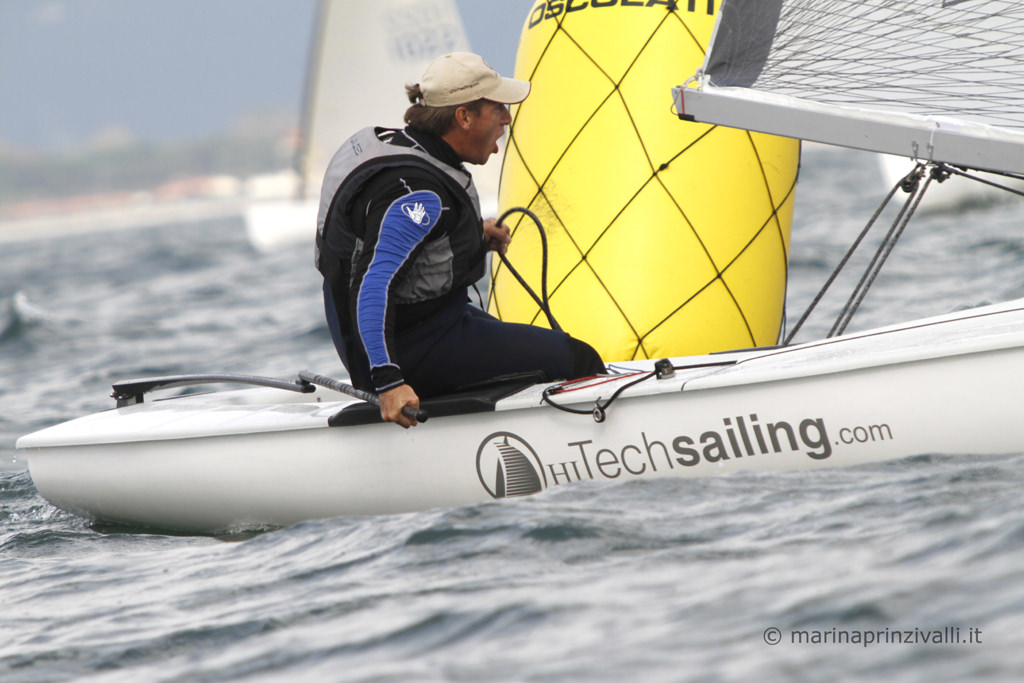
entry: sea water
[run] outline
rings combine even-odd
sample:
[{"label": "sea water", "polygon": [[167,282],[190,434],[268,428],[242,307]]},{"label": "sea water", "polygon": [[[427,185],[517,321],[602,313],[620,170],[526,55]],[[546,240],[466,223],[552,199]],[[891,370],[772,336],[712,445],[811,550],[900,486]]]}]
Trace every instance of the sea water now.
[{"label": "sea water", "polygon": [[[920,456],[876,465],[809,472],[747,473],[707,479],[562,486],[532,497],[402,515],[315,520],[265,532],[221,537],[163,535],[89,524],[43,501],[13,445],[18,435],[111,405],[110,384],[127,378],[187,372],[232,372],[290,377],[302,368],[342,376],[325,327],[311,244],[260,254],[248,245],[240,219],[218,219],[134,230],[100,231],[0,245],[0,681],[566,681],[1015,680],[1024,668],[1024,456]],[[917,216],[868,295],[850,330],[1024,296],[1024,199]],[[873,155],[811,147],[805,151],[790,261],[789,325],[797,319],[885,193]],[[842,277],[797,340],[826,334],[856,277]]]}]

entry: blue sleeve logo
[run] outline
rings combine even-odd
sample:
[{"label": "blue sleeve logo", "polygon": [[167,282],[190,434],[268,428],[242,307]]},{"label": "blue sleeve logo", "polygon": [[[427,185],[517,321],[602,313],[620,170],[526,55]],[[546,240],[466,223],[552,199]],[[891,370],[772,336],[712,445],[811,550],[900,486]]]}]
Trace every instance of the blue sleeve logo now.
[{"label": "blue sleeve logo", "polygon": [[411,220],[419,226],[424,227],[429,227],[433,222],[426,208],[422,202],[415,202],[413,203],[406,203],[401,205],[401,211]]}]

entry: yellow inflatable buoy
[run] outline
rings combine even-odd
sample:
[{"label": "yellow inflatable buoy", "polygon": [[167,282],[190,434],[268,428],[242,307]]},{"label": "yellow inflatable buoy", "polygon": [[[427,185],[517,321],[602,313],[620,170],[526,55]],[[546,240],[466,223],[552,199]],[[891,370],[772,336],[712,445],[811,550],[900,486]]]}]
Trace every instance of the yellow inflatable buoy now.
[{"label": "yellow inflatable buoy", "polygon": [[[568,0],[536,2],[522,30],[514,75],[533,83],[530,98],[515,108],[502,171],[498,212],[525,206],[541,218],[549,242],[548,287],[553,314],[565,331],[592,344],[606,361],[686,355],[776,343],[783,318],[790,231],[799,158],[799,141],[679,120],[673,110],[671,90],[699,68],[714,24],[714,0]],[[489,310],[503,320],[548,324],[539,307],[497,258],[493,262]],[[532,222],[519,212],[505,221],[514,229],[508,260],[538,294],[541,280],[541,239]]]}]

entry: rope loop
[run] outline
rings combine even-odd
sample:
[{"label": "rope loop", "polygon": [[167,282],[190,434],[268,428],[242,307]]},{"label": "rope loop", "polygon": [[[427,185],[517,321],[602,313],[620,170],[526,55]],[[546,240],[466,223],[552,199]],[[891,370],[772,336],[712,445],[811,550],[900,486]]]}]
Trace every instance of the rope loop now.
[{"label": "rope loop", "polygon": [[504,265],[537,304],[545,315],[552,329],[559,331],[563,331],[551,312],[547,286],[548,254],[548,248],[545,230],[542,223],[535,213],[523,207],[513,207],[504,212],[497,220],[498,226],[502,225],[507,217],[514,213],[522,213],[530,218],[538,229],[542,245],[541,296],[539,297],[512,265],[503,253],[498,252],[499,258]]}]

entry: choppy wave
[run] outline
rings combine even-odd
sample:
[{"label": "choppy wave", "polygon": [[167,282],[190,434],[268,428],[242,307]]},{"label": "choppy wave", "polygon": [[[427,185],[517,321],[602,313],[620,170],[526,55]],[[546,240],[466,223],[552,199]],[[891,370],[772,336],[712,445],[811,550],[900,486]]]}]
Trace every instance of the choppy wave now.
[{"label": "choppy wave", "polygon": [[56,317],[40,307],[31,302],[25,293],[19,290],[9,297],[5,303],[5,313],[0,316],[0,343],[23,337],[32,328],[46,325],[56,322]]},{"label": "choppy wave", "polygon": [[[981,680],[989,673],[1018,671],[1024,660],[1017,646],[1024,595],[1017,568],[1024,557],[1024,512],[1018,502],[1023,457],[967,459],[924,457],[902,462],[828,472],[744,475],[703,481],[663,481],[569,487],[532,497],[408,515],[313,521],[235,541],[117,533],[95,534],[68,517],[41,518],[24,477],[14,477],[15,503],[5,505],[29,513],[3,541],[5,610],[15,637],[0,645],[0,671],[11,681],[66,680],[85,674],[100,680],[495,680],[499,681],[728,680],[819,680],[824,677],[900,680]],[[844,645],[793,643],[794,634],[895,639],[909,633],[931,634],[943,628],[980,629],[981,643]],[[764,640],[773,627],[785,640],[775,646]],[[31,528],[32,516],[46,529]]]}]

